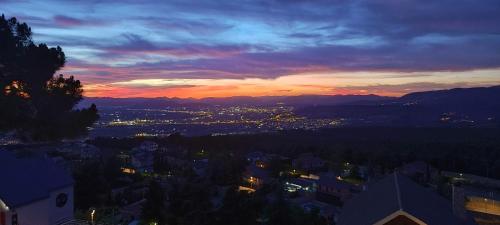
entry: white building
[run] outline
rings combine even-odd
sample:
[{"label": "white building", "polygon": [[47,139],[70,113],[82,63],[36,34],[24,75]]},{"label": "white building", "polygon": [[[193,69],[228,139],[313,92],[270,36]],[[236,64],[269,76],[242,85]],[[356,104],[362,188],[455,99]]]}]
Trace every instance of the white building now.
[{"label": "white building", "polygon": [[52,162],[41,158],[19,158],[9,152],[0,150],[0,225],[55,225],[73,219],[73,180],[69,173]]},{"label": "white building", "polygon": [[150,141],[144,141],[144,143],[143,141],[139,147],[139,150],[145,151],[154,152],[158,150],[159,146],[156,142]]}]

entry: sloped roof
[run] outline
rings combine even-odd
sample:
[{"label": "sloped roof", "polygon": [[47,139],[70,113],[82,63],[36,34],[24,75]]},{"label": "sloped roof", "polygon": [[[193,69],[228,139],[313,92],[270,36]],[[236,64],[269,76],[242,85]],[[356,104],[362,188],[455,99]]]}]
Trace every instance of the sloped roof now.
[{"label": "sloped roof", "polygon": [[302,187],[307,186],[311,186],[316,182],[313,180],[306,179],[300,178],[293,178],[288,182],[290,183],[302,186]]},{"label": "sloped roof", "polygon": [[49,197],[51,191],[72,185],[74,181],[68,172],[53,162],[42,158],[18,158],[12,153],[4,150],[0,150],[0,169],[1,173],[0,177],[0,199],[10,207],[18,207],[39,200]]},{"label": "sloped roof", "polygon": [[350,184],[343,181],[340,181],[333,177],[320,177],[320,178],[318,181],[318,185],[323,186],[328,186],[333,187],[336,189],[350,189],[354,186]]},{"label": "sloped roof", "polygon": [[419,219],[429,225],[466,225],[475,224],[469,220],[465,221],[453,215],[452,203],[437,194],[415,183],[408,178],[396,173],[394,173],[371,186],[366,190],[346,203],[342,210],[338,222],[339,225],[372,225],[377,222],[398,211],[403,211]]},{"label": "sloped roof", "polygon": [[261,179],[267,179],[270,177],[269,172],[261,168],[257,167],[254,165],[249,165],[251,166],[247,166],[246,171],[247,175],[255,177]]}]

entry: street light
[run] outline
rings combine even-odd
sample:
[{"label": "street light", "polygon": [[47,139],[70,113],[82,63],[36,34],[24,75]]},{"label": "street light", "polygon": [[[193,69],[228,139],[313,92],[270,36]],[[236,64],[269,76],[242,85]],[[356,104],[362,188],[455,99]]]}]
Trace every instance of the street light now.
[{"label": "street light", "polygon": [[95,212],[97,210],[93,209],[91,211],[91,215],[90,213],[91,217],[91,223],[94,224],[94,220]]}]

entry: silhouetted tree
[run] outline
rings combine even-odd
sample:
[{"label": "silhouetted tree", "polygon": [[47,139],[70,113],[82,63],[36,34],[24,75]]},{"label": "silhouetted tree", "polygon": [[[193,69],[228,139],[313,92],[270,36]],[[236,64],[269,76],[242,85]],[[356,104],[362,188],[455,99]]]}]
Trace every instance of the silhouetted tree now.
[{"label": "silhouetted tree", "polygon": [[159,183],[155,181],[151,181],[149,186],[149,190],[146,196],[146,201],[142,207],[142,214],[141,216],[142,220],[148,224],[155,222],[158,224],[166,224],[166,207],[164,203],[165,199],[165,193],[163,189]]},{"label": "silhouetted tree", "polygon": [[75,181],[75,185],[74,192],[75,208],[84,211],[88,210],[91,207],[99,207],[105,205],[107,196],[111,193],[111,185],[108,181],[103,175],[103,166],[98,162],[90,162],[82,164],[79,168],[75,168],[73,176]]},{"label": "silhouetted tree", "polygon": [[82,100],[83,89],[81,83],[72,76],[68,78],[61,75],[55,76],[53,75],[65,65],[65,55],[60,47],[50,48],[44,44],[35,44],[32,39],[32,30],[26,23],[19,23],[16,18],[6,19],[3,14],[0,18],[0,122],[0,131],[8,131],[15,130],[24,137],[33,140],[51,140],[70,137],[75,137],[84,133],[98,118],[96,105],[93,105],[87,109],[75,110],[76,103]]}]

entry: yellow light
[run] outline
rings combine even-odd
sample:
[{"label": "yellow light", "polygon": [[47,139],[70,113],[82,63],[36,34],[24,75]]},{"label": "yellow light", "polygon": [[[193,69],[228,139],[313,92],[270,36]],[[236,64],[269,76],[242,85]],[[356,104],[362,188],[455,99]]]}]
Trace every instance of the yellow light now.
[{"label": "yellow light", "polygon": [[91,216],[91,221],[93,224],[94,221],[95,209],[92,209]]},{"label": "yellow light", "polygon": [[134,169],[130,168],[122,168],[122,172],[124,173],[131,174],[135,174],[136,171]]}]

